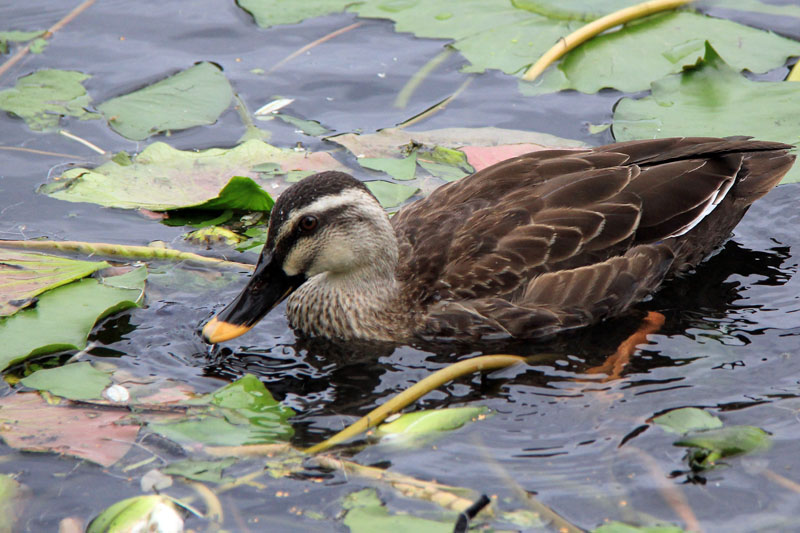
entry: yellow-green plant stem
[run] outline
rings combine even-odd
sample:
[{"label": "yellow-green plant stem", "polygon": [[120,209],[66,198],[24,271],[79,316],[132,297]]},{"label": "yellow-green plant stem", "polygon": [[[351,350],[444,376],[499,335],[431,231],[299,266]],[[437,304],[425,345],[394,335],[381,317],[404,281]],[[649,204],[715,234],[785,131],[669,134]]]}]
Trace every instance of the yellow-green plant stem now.
[{"label": "yellow-green plant stem", "polygon": [[786,81],[796,81],[794,82],[800,81],[800,60],[798,60],[793,67],[790,72],[787,78],[786,77]]},{"label": "yellow-green plant stem", "polygon": [[693,0],[650,0],[615,12],[600,18],[584,26],[560,40],[535,63],[530,67],[522,78],[527,81],[532,81],[542,74],[546,68],[565,54],[586,41],[613,27],[657,12],[675,8],[689,3]]},{"label": "yellow-green plant stem", "polygon": [[448,382],[464,375],[476,372],[503,368],[526,361],[523,357],[511,355],[488,355],[468,359],[448,366],[434,373],[402,392],[391,398],[385,403],[332,437],[320,443],[305,450],[305,453],[314,454],[324,451],[359,434],[380,423],[388,416],[401,410],[429,392]]},{"label": "yellow-green plant stem", "polygon": [[213,258],[169,248],[162,248],[147,246],[140,246],[70,241],[28,240],[24,241],[10,240],[0,240],[0,248],[4,248],[77,253],[93,256],[142,260],[154,260],[183,261],[194,264],[223,269],[254,270],[253,265]]},{"label": "yellow-green plant stem", "polygon": [[398,94],[393,105],[396,108],[405,108],[413,94],[426,77],[445,61],[448,57],[454,53],[454,49],[448,47],[431,59],[414,74],[405,85]]}]

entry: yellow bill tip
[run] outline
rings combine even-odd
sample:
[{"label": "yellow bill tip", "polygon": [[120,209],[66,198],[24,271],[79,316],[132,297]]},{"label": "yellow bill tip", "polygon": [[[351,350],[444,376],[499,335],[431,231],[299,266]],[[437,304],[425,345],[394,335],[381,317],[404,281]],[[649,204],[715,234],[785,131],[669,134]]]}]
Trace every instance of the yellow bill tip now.
[{"label": "yellow bill tip", "polygon": [[203,327],[202,334],[207,343],[214,344],[226,341],[240,336],[250,330],[253,326],[238,325],[218,320],[215,316]]}]

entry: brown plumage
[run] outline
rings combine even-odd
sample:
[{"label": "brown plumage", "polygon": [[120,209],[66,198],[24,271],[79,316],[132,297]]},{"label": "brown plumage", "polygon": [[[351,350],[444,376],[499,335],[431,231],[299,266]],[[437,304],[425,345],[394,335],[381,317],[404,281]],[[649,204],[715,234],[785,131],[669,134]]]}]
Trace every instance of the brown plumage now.
[{"label": "brown plumage", "polygon": [[[665,278],[693,267],[724,241],[752,203],[777,184],[795,161],[788,145],[737,138],[675,138],[621,143],[585,150],[544,150],[509,159],[445,186],[399,211],[388,225],[374,209],[375,201],[360,182],[342,173],[327,172],[312,176],[285,191],[272,214],[269,238],[258,269],[276,264],[297,291],[290,295],[286,311],[292,325],[307,334],[347,339],[360,338],[401,342],[422,339],[541,338],[617,315],[656,290]],[[208,341],[231,339],[218,326],[232,326],[236,335],[245,332],[280,299],[251,314],[245,313],[245,292],[203,330]],[[272,280],[257,271],[252,280],[268,285]],[[311,219],[315,228],[307,232],[298,225]]]}]

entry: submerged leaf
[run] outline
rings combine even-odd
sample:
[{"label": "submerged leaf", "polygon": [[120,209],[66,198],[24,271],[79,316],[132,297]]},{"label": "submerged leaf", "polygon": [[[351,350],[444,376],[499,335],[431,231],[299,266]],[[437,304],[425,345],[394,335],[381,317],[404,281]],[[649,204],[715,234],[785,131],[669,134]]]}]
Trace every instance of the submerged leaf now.
[{"label": "submerged leaf", "polygon": [[653,422],[669,432],[685,434],[691,431],[695,431],[719,428],[723,425],[720,419],[701,409],[695,408],[680,408],[668,412],[663,415],[654,418]]},{"label": "submerged leaf", "polygon": [[26,503],[30,496],[26,488],[9,475],[0,474],[0,516],[2,516],[2,520],[0,520],[0,533],[12,533],[19,530],[15,527],[17,519],[21,516]]},{"label": "submerged leaf", "polygon": [[352,0],[304,0],[299,2],[292,0],[237,0],[237,4],[252,15],[259,27],[266,28],[276,25],[294,24],[306,19],[330,14],[343,11],[347,5],[352,3]]},{"label": "submerged leaf", "polygon": [[[670,76],[653,83],[651,96],[636,100],[624,97],[615,108],[613,130],[617,142],[636,139],[693,135],[716,136],[749,135],[763,140],[787,142],[794,145],[800,141],[800,101],[797,84],[785,82],[757,82],[749,80],[727,64],[710,44],[706,44],[704,59],[696,66],[678,75]],[[800,166],[795,165],[784,178],[783,183],[800,181]]]},{"label": "submerged leaf", "polygon": [[35,389],[47,391],[54,395],[76,400],[98,399],[102,397],[102,392],[111,382],[111,378],[107,373],[97,370],[89,362],[80,362],[59,367],[39,370],[21,380],[22,385]]},{"label": "submerged leaf", "polygon": [[[121,165],[114,161],[110,161],[92,170],[77,168],[69,170],[52,182],[41,187],[38,191],[55,198],[75,202],[90,202],[105,206],[132,209],[139,208],[161,211],[200,206],[221,196],[220,190],[233,183],[234,189],[245,192],[267,182],[268,179],[252,168],[267,162],[278,164],[284,171],[305,170],[315,171],[343,169],[342,165],[326,152],[309,153],[277,148],[258,140],[250,140],[230,149],[213,148],[200,151],[181,151],[162,143],[153,143],[131,160],[132,164]],[[270,201],[264,192],[259,201],[262,208]],[[231,176],[246,177],[254,181],[253,185],[236,178],[232,180]]]},{"label": "submerged leaf", "polygon": [[43,254],[13,251],[0,248],[0,316],[9,316],[21,309],[35,303],[34,297],[46,291],[87,276],[110,265],[104,261],[98,262],[83,261]]},{"label": "submerged leaf", "polygon": [[114,130],[125,137],[134,140],[143,140],[150,136],[161,132],[184,129],[200,125],[213,124],[223,112],[229,107],[233,94],[230,84],[218,67],[210,63],[203,62],[147,87],[107,101],[97,106]]},{"label": "submerged leaf", "polygon": [[592,530],[591,533],[685,533],[685,530],[676,526],[633,526],[614,521]]},{"label": "submerged leaf", "polygon": [[276,116],[283,121],[293,126],[307,135],[318,137],[331,132],[329,130],[316,121],[303,119],[281,113],[275,113]]},{"label": "submerged leaf", "polygon": [[90,98],[81,82],[91,77],[80,72],[57,70],[42,70],[20,78],[14,88],[0,91],[0,109],[10,112],[24,119],[32,130],[42,130],[57,127],[61,116],[72,116],[84,119],[99,118],[96,114],[88,113],[84,108],[90,104]]},{"label": "submerged leaf", "polygon": [[348,495],[343,504],[343,508],[348,510],[343,520],[344,525],[348,527],[351,533],[372,533],[378,531],[397,533],[452,533],[455,520],[455,515],[451,521],[435,521],[404,514],[390,514],[378,497],[374,489],[365,489]]},{"label": "submerged leaf", "polygon": [[752,426],[731,426],[698,432],[687,435],[673,444],[696,449],[689,455],[690,465],[693,469],[704,469],[713,466],[716,461],[722,458],[758,451],[768,448],[771,444],[769,434],[762,429]]},{"label": "submerged leaf", "polygon": [[216,461],[207,461],[188,459],[172,463],[161,469],[164,474],[177,475],[197,481],[220,483],[225,483],[234,479],[222,476],[223,470],[233,465],[238,460],[235,458],[227,458]]},{"label": "submerged leaf", "polygon": [[[34,308],[22,310],[10,317],[0,320],[0,336],[3,340],[3,349],[0,353],[0,370],[33,356],[64,350],[78,350],[85,347],[89,333],[98,320],[115,312],[139,305],[143,295],[145,267],[113,278],[108,278],[107,282],[88,279],[73,282],[42,294]],[[123,288],[118,285],[123,285],[131,288]]]}]

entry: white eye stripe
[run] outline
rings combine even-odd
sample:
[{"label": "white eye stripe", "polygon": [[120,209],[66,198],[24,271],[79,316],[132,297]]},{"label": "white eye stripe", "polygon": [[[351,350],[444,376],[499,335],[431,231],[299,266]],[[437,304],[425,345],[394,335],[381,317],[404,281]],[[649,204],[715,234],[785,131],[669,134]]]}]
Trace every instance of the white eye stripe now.
[{"label": "white eye stripe", "polygon": [[283,223],[275,241],[276,243],[280,241],[294,228],[297,221],[302,217],[310,213],[318,214],[344,207],[352,205],[356,205],[363,210],[366,206],[373,207],[382,214],[383,210],[371,195],[365,191],[359,189],[349,188],[335,195],[327,195],[320,198],[300,209],[291,213],[287,220]]}]

